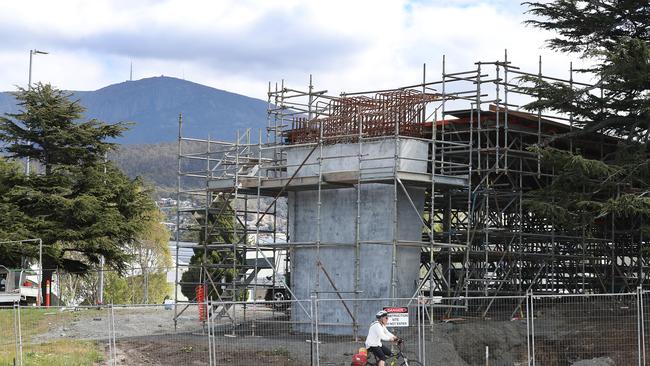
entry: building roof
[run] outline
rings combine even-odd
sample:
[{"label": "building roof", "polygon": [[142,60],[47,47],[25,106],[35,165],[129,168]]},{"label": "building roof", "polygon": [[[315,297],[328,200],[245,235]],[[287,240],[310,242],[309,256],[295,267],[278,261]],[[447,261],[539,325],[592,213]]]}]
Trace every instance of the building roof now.
[{"label": "building roof", "polygon": [[[539,129],[545,136],[560,135],[572,132],[580,131],[581,127],[572,126],[566,122],[552,119],[547,117],[538,117],[537,114],[507,109],[508,126],[526,129],[535,132]],[[452,125],[459,126],[468,124],[472,118],[472,114],[474,114],[473,119],[475,126],[478,124],[478,111],[474,109],[466,109],[462,110],[448,111],[444,115],[455,117],[455,119],[446,119],[436,122],[436,127],[448,126]],[[488,110],[481,110],[481,122],[488,124],[492,127],[491,122],[496,121],[497,116],[497,112],[500,114],[499,121],[505,123],[505,117],[506,109],[502,107],[498,107],[494,105],[490,105]],[[591,139],[596,138],[600,141],[614,144],[618,143],[619,139],[615,137],[595,132],[588,132],[584,136]],[[431,126],[432,122],[427,124]]]}]

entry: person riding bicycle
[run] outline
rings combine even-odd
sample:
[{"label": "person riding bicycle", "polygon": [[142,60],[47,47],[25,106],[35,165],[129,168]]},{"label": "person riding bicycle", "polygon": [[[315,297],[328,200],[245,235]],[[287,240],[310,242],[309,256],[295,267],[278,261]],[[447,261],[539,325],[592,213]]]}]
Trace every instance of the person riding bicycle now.
[{"label": "person riding bicycle", "polygon": [[386,329],[386,325],[388,321],[388,313],[382,309],[376,315],[377,320],[371,324],[365,343],[367,349],[374,354],[378,360],[378,366],[385,366],[385,362],[392,354],[390,348],[383,345],[381,341],[396,341],[400,339]]}]

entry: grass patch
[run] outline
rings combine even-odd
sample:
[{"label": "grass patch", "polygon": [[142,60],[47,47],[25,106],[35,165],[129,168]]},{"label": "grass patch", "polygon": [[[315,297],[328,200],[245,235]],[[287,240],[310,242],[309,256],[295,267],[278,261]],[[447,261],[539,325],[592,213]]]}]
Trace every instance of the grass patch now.
[{"label": "grass patch", "polygon": [[287,348],[283,347],[278,347],[274,348],[268,353],[272,356],[279,356],[288,357],[289,355],[289,351]]},{"label": "grass patch", "polygon": [[[40,344],[24,344],[23,349],[23,364],[33,366],[91,366],[102,360],[104,356],[103,352],[98,344],[94,341],[87,341],[62,339],[54,341]],[[0,348],[0,365],[12,365],[15,357],[15,345],[13,344]]]},{"label": "grass patch", "polygon": [[[100,316],[100,312],[96,310],[87,310],[71,312],[61,312],[57,309],[21,308],[20,315],[23,346],[23,364],[33,366],[92,366],[103,359],[103,350],[97,342],[86,340],[64,339],[55,339],[48,341],[38,342],[38,336],[52,332],[63,324],[83,318],[90,318],[96,316]],[[14,309],[0,309],[0,325],[3,335],[0,339],[0,365],[12,365],[16,355],[14,323]]]},{"label": "grass patch", "polygon": [[91,366],[103,359],[103,353],[96,342],[92,341],[68,340],[56,340],[58,341],[35,345],[28,345],[23,350],[23,362],[25,365],[44,366]]}]

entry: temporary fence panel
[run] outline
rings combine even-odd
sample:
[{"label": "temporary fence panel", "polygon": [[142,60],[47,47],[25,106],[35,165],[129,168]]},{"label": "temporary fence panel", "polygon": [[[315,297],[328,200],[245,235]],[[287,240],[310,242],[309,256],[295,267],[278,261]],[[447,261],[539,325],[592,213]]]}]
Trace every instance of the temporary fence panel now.
[{"label": "temporary fence panel", "polygon": [[[208,317],[209,344],[211,349],[210,360],[211,365],[230,365],[234,366],[257,365],[271,365],[302,366],[315,364],[315,345],[312,341],[313,335],[313,324],[310,319],[312,310],[310,301],[276,301],[272,302],[230,302],[210,303]],[[296,317],[293,313],[299,313],[303,316]]]},{"label": "temporary fence panel", "polygon": [[113,338],[115,365],[178,365],[182,364],[201,365],[209,365],[209,352],[207,334],[205,323],[199,319],[199,310],[197,304],[179,305],[176,313],[173,304],[163,304],[161,305],[140,305],[114,306],[110,308],[113,327]]},{"label": "temporary fence panel", "polygon": [[[108,313],[97,307],[52,307],[42,308],[23,306],[17,308],[20,322],[18,329],[22,345],[18,359],[22,361],[22,365],[49,365],[55,366],[72,365],[92,365],[108,361],[109,355],[109,320]],[[18,361],[17,365],[21,365]]]},{"label": "temporary fence panel", "polygon": [[[90,365],[105,366],[153,364],[158,365],[225,365],[242,366],[268,364],[293,366],[302,365],[349,365],[352,357],[362,347],[376,312],[385,308],[391,315],[389,330],[406,341],[402,350],[407,357],[424,365],[532,365],[567,366],[579,363],[630,365],[645,365],[645,354],[650,344],[646,338],[650,325],[647,315],[650,311],[650,293],[639,289],[636,293],[584,295],[531,295],[525,296],[392,299],[347,299],[331,298],[294,301],[252,302],[218,302],[183,305],[146,305],[41,308],[20,306],[0,308],[0,365]],[[206,307],[206,317],[201,321],[200,306]]]},{"label": "temporary fence panel", "polygon": [[426,365],[488,365],[492,366],[507,365],[527,365],[531,350],[528,339],[529,329],[529,312],[527,299],[523,296],[503,297],[427,298],[425,307]]},{"label": "temporary fence panel", "polygon": [[636,293],[624,294],[564,295],[532,296],[532,308],[534,315],[532,334],[534,349],[533,365],[556,366],[571,365],[582,360],[589,360],[603,364],[630,365],[638,365],[640,356],[638,298]]},{"label": "temporary fence panel", "polygon": [[19,331],[18,327],[19,325],[17,308],[10,306],[0,307],[0,365],[20,365],[20,351],[21,343],[18,335]]},{"label": "temporary fence panel", "polygon": [[[390,314],[388,329],[396,336],[405,340],[401,349],[409,360],[418,360],[425,353],[422,307],[416,299],[337,299],[329,298],[317,300],[314,313],[318,359],[318,364],[323,366],[340,365],[349,365],[354,354],[364,347],[369,328],[376,319],[375,314],[379,311],[384,309]],[[328,314],[338,312],[347,314],[348,322],[332,322]],[[393,342],[384,342],[386,346],[391,346],[394,353],[398,350]],[[399,360],[394,364],[398,365],[402,364],[403,360]],[[374,361],[374,357],[368,354],[369,360]],[[335,317],[341,319],[347,317]]]}]

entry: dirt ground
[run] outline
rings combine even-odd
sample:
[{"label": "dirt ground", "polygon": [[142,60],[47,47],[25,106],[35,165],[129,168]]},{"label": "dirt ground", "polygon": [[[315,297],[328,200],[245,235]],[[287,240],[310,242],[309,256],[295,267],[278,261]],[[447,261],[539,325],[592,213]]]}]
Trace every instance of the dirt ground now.
[{"label": "dirt ground", "polygon": [[[492,324],[488,326],[466,323],[461,325],[442,323],[435,326],[431,335],[427,340],[427,361],[429,365],[461,366],[485,364],[483,347],[477,346],[477,339],[482,339],[482,342],[495,343],[504,338],[509,339],[512,344],[499,348],[493,347],[495,361],[490,365],[516,365],[520,357],[526,358],[525,324]],[[236,337],[229,337],[230,328],[225,327],[222,334],[216,335],[216,365],[261,365],[268,364],[288,366],[310,365],[310,354],[316,351],[308,340],[309,334],[287,334],[282,324],[275,324],[268,326],[256,336],[250,336],[251,323],[242,324],[236,329]],[[123,338],[117,340],[118,364],[139,366],[144,365],[208,365],[208,347],[206,334],[181,334]],[[328,366],[338,366],[349,365],[351,355],[364,344],[362,339],[355,341],[348,337],[323,336],[319,345],[321,365]],[[404,329],[398,335],[416,342],[417,338],[416,329]],[[404,352],[412,358],[417,358],[417,344],[407,344]],[[523,327],[523,338],[518,337],[522,332]]]},{"label": "dirt ground", "polygon": [[[148,337],[141,340],[135,339],[121,340],[117,342],[117,364],[133,366],[156,365],[209,365],[208,347],[201,339],[187,339],[179,343],[180,337],[176,339]],[[216,346],[216,365],[263,365],[267,364],[287,366],[295,366],[306,365],[302,361],[298,361],[283,351],[279,352],[272,349],[266,350],[254,350],[246,349],[234,350]]]},{"label": "dirt ground", "polygon": [[591,303],[578,306],[547,306],[536,311],[535,326],[535,358],[544,365],[559,366],[579,365],[583,366],[620,365],[624,366],[638,364],[638,356],[636,309],[632,306],[623,302],[612,302],[603,303]]},{"label": "dirt ground", "polygon": [[[202,332],[202,326],[198,319],[198,311],[196,306],[190,307],[179,316],[175,326],[174,321],[174,310],[167,310],[161,306],[154,307],[123,307],[113,309],[116,338],[145,336],[175,332]],[[91,340],[104,340],[108,338],[109,317],[107,309],[100,310],[90,309],[69,309],[59,310],[59,312],[73,313],[73,317],[65,317],[66,321],[61,321],[56,314],[52,315],[51,326],[48,332],[40,335],[36,340],[45,341],[61,338],[69,338]]]}]

